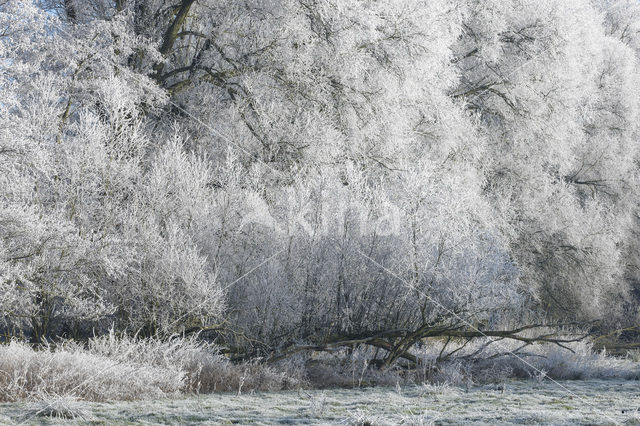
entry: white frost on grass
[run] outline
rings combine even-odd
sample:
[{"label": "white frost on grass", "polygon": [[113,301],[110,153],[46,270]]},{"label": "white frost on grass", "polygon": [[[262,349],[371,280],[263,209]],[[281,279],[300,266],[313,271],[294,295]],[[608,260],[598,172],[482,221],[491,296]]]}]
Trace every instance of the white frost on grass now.
[{"label": "white frost on grass", "polygon": [[41,394],[36,397],[34,401],[29,403],[26,407],[23,421],[26,422],[34,420],[40,417],[47,417],[55,419],[79,419],[85,421],[92,420],[87,407],[80,399],[70,396],[59,396],[55,395]]},{"label": "white frost on grass", "polygon": [[299,374],[294,370],[282,371],[254,362],[235,364],[217,353],[217,348],[200,342],[195,338],[177,338],[166,341],[155,339],[135,339],[125,336],[117,337],[112,333],[108,335],[91,339],[86,346],[71,342],[63,342],[54,347],[47,347],[36,350],[28,344],[14,341],[7,345],[0,345],[0,402],[41,401],[40,395],[75,398],[91,401],[158,399],[168,397],[179,397],[187,393],[207,393],[217,391],[247,392],[253,390],[277,390],[301,387]]},{"label": "white frost on grass", "polygon": [[40,395],[65,396],[95,401],[102,401],[114,399],[129,400],[148,398],[158,398],[177,395],[184,386],[185,373],[175,368],[160,368],[149,363],[121,362],[116,359],[96,355],[78,347],[68,347],[63,350],[35,350],[23,343],[12,342],[11,344],[0,346],[0,401],[41,400]]},{"label": "white frost on grass", "polygon": [[[406,386],[399,392],[394,388],[379,388],[273,392],[249,394],[225,393],[182,399],[116,403],[87,403],[83,408],[94,421],[107,423],[196,424],[236,423],[241,424],[423,424],[444,423],[539,424],[588,424],[637,423],[640,419],[640,382],[613,380],[561,381],[562,387],[548,381],[540,383],[530,381],[507,381],[501,389],[493,385],[476,386],[467,390],[447,385],[434,387]],[[2,404],[0,408],[0,415],[18,420],[23,414],[26,406],[19,404]],[[54,418],[46,420],[54,424],[66,421]]]}]

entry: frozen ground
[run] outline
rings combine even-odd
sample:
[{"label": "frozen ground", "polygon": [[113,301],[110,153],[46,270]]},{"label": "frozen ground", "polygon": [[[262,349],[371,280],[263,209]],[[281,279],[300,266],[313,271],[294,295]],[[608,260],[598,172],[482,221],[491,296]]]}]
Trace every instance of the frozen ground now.
[{"label": "frozen ground", "polygon": [[34,415],[33,407],[28,404],[0,404],[0,422],[8,424],[20,423],[31,424],[71,422],[84,423],[88,420],[102,424],[299,424],[435,424],[466,424],[470,423],[509,424],[640,424],[640,381],[592,381],[564,381],[560,384],[570,391],[548,381],[540,383],[533,381],[509,381],[504,384],[472,387],[468,390],[447,386],[417,386],[401,388],[378,388],[299,391],[247,394],[214,394],[177,400],[163,400],[123,403],[79,403],[75,408],[82,412],[84,419],[78,418],[74,421],[56,420]]}]

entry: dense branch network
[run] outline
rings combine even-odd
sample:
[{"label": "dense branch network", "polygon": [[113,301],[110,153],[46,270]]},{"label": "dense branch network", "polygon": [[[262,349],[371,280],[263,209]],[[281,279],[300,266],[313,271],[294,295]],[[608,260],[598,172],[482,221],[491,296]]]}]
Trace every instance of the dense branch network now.
[{"label": "dense branch network", "polygon": [[[205,330],[237,358],[260,356],[273,361],[294,353],[366,345],[382,352],[377,364],[417,363],[412,351],[427,339],[444,341],[440,359],[457,355],[469,340],[517,340],[525,347],[544,342],[564,347],[587,332],[605,334],[639,323],[640,275],[638,196],[640,5],[630,0],[471,1],[467,0],[330,1],[84,0],[9,0],[0,6],[0,329],[8,339],[19,335],[37,342],[63,337],[84,337],[112,326],[142,336],[167,336]],[[576,338],[566,335],[561,324],[571,322]],[[620,344],[635,347],[633,331]]]}]

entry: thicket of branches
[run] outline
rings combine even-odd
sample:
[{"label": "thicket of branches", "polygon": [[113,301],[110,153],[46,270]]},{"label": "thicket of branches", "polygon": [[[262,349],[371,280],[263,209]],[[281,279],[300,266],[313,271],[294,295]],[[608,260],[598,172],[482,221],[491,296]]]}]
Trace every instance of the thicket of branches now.
[{"label": "thicket of branches", "polygon": [[[633,0],[398,0],[376,1],[344,0],[115,0],[7,0],[0,2],[0,319],[6,336],[26,335],[36,342],[58,336],[83,337],[111,326],[150,337],[206,329],[235,353],[280,357],[299,349],[367,344],[385,350],[384,364],[411,359],[410,347],[430,336],[471,339],[483,335],[532,339],[521,334],[551,323],[598,324],[602,330],[637,325],[640,297],[638,196],[640,101],[640,4]],[[572,340],[542,332],[534,337],[562,344]]]}]

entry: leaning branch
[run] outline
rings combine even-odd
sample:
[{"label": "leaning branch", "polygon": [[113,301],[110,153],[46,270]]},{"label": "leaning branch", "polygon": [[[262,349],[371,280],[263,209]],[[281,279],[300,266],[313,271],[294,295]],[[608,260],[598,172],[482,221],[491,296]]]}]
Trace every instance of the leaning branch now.
[{"label": "leaning branch", "polygon": [[[310,352],[333,351],[340,348],[365,345],[386,350],[388,355],[378,363],[380,367],[389,366],[399,359],[404,359],[417,366],[418,358],[409,352],[417,343],[428,338],[446,338],[448,343],[453,339],[465,340],[465,346],[471,339],[482,338],[498,338],[487,343],[486,347],[497,340],[508,339],[523,342],[525,346],[537,343],[548,343],[557,345],[572,352],[572,349],[567,344],[580,341],[587,337],[586,334],[575,337],[563,337],[556,332],[540,334],[530,337],[522,335],[523,332],[538,329],[559,329],[576,323],[565,323],[563,324],[532,324],[509,330],[490,330],[482,331],[475,329],[464,329],[460,326],[438,327],[424,325],[414,330],[404,329],[384,330],[354,334],[328,336],[309,345],[292,345],[266,358],[267,362],[273,362],[281,360],[300,352]],[[447,357],[458,351],[458,349],[446,356]]]}]

